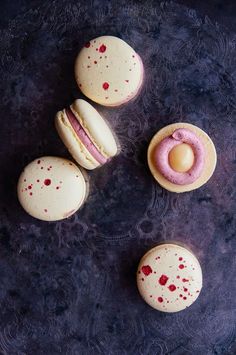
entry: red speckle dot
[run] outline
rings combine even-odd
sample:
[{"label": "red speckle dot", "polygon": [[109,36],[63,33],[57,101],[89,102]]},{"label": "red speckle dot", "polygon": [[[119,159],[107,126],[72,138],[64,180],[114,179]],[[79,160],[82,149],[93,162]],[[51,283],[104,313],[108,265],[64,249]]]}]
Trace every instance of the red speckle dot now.
[{"label": "red speckle dot", "polygon": [[41,169],[44,169],[42,166]]},{"label": "red speckle dot", "polygon": [[183,300],[186,300],[188,298],[185,296],[184,295]]},{"label": "red speckle dot", "polygon": [[68,164],[72,166],[73,165],[71,162]]},{"label": "red speckle dot", "polygon": [[179,269],[183,269],[184,267],[183,263],[182,265],[181,263],[179,266]]},{"label": "red speckle dot", "polygon": [[176,290],[176,286],[174,284],[170,284],[172,285],[168,285],[170,286],[168,287],[171,292],[175,291]]},{"label": "red speckle dot", "polygon": [[38,180],[37,178],[37,182],[40,182],[39,178]]},{"label": "red speckle dot", "polygon": [[167,282],[169,278],[165,275],[162,275],[159,279],[159,284],[161,285],[165,285]]},{"label": "red speckle dot", "polygon": [[58,186],[56,187],[57,191],[60,187]]},{"label": "red speckle dot", "polygon": [[152,268],[148,265],[144,266],[143,265],[141,269],[144,275],[147,276],[151,273],[152,273]]},{"label": "red speckle dot", "polygon": [[28,189],[32,189],[32,186],[30,185],[29,184]]},{"label": "red speckle dot", "polygon": [[138,271],[138,275],[139,274],[142,272]]},{"label": "red speckle dot", "polygon": [[96,51],[98,51],[98,48],[96,48]]},{"label": "red speckle dot", "polygon": [[150,298],[152,298],[152,295],[150,295]]},{"label": "red speckle dot", "polygon": [[94,64],[97,64],[97,61],[94,61]]},{"label": "red speckle dot", "polygon": [[199,293],[201,291],[197,290],[196,293]]},{"label": "red speckle dot", "polygon": [[104,82],[102,86],[104,90],[108,90],[109,86],[109,83],[105,82]]},{"label": "red speckle dot", "polygon": [[135,58],[135,55],[132,55],[133,58]]},{"label": "red speckle dot", "polygon": [[88,56],[88,59],[90,59],[90,56]]},{"label": "red speckle dot", "polygon": [[179,275],[175,278],[180,279],[180,276]]},{"label": "red speckle dot", "polygon": [[25,188],[25,191],[27,191],[27,188]]},{"label": "red speckle dot", "polygon": [[44,211],[46,214],[48,210],[46,209],[44,209]]},{"label": "red speckle dot", "polygon": [[184,288],[184,292],[187,292],[189,290],[186,288]]},{"label": "red speckle dot", "polygon": [[106,47],[103,43],[99,48],[99,52],[102,53],[104,53],[106,51]]},{"label": "red speckle dot", "polygon": [[41,160],[39,160],[38,159],[37,164],[40,164]]},{"label": "red speckle dot", "polygon": [[91,44],[89,43],[91,42],[87,42],[84,46],[85,48],[89,48]]},{"label": "red speckle dot", "polygon": [[182,261],[184,259],[181,257],[179,257],[179,261]]},{"label": "red speckle dot", "polygon": [[126,80],[124,81],[128,83],[129,81],[130,80]]},{"label": "red speckle dot", "polygon": [[182,282],[189,282],[189,280],[184,278],[183,277]]},{"label": "red speckle dot", "polygon": [[50,168],[47,168],[48,171],[50,171]]},{"label": "red speckle dot", "polygon": [[30,196],[34,195],[32,194],[34,193],[30,192]]},{"label": "red speckle dot", "polygon": [[156,274],[156,271],[154,271],[154,274]]},{"label": "red speckle dot", "polygon": [[162,303],[163,302],[163,298],[162,297],[158,297],[158,302]]},{"label": "red speckle dot", "polygon": [[144,278],[140,279],[143,281],[144,281]]},{"label": "red speckle dot", "polygon": [[82,84],[79,84],[79,87],[82,87]]},{"label": "red speckle dot", "polygon": [[183,297],[183,295],[181,294],[178,296]]},{"label": "red speckle dot", "polygon": [[26,179],[24,179],[24,182],[26,182]]},{"label": "red speckle dot", "polygon": [[44,185],[49,186],[51,184],[51,180],[49,179],[45,179],[44,181]]}]

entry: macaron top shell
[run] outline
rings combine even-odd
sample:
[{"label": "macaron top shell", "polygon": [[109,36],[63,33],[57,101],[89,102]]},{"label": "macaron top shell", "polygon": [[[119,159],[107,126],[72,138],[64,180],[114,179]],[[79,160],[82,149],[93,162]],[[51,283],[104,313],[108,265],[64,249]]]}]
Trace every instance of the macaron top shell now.
[{"label": "macaron top shell", "polygon": [[73,163],[66,159],[55,157],[47,156],[36,159],[28,165],[27,165],[20,176],[17,189],[19,201],[27,213],[36,218],[47,221],[54,221],[63,219],[68,217],[77,211],[85,200],[86,194],[86,182],[79,168]]},{"label": "macaron top shell", "polygon": [[[198,188],[205,184],[209,180],[213,173],[215,169],[217,160],[217,156],[214,144],[209,136],[203,130],[196,126],[185,122],[181,122],[168,125],[157,132],[152,139],[149,145],[148,150],[148,164],[150,169],[153,176],[159,184],[167,190],[178,193],[190,191]],[[200,139],[205,151],[205,160],[203,170],[200,177],[192,183],[187,185],[178,185],[171,182],[166,179],[161,173],[158,169],[155,163],[155,151],[157,146],[161,142],[167,137],[171,136],[175,131],[183,128],[191,131]]]},{"label": "macaron top shell", "polygon": [[151,306],[159,311],[168,312],[177,312],[189,307],[198,297],[202,287],[202,273],[200,264],[194,255],[187,249],[181,246],[174,244],[162,244],[148,251],[141,260],[137,272],[137,283],[139,291],[144,300]]},{"label": "macaron top shell", "polygon": [[95,108],[86,101],[81,99],[77,99],[71,106],[71,109],[78,120],[94,144],[103,155],[108,158],[116,155],[117,151],[117,145],[113,135],[110,129],[107,124],[102,117]]},{"label": "macaron top shell", "polygon": [[126,102],[133,98],[138,92],[142,84],[143,78],[143,66],[142,61],[138,54],[125,42],[119,38],[112,36],[102,36],[88,42],[80,52],[76,60],[75,67],[75,74],[77,83],[83,94],[98,103],[107,106],[116,106]]}]

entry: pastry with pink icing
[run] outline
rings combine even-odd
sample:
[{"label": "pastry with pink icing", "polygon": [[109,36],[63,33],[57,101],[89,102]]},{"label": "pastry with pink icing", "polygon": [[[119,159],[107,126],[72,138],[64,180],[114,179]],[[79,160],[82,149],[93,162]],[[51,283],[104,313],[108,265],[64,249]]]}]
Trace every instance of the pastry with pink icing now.
[{"label": "pastry with pink icing", "polygon": [[216,152],[213,142],[207,134],[199,128],[187,123],[177,123],[165,127],[154,136],[149,146],[148,153],[148,163],[151,171],[155,179],[164,187],[169,191],[178,192],[183,192],[195,189],[207,182],[213,173],[216,165]]},{"label": "pastry with pink icing", "polygon": [[75,76],[79,87],[83,94],[92,100],[104,106],[118,106],[127,102],[134,98],[139,92],[143,82],[144,72],[142,60],[138,54],[126,42],[119,38],[112,36],[102,36],[92,40],[85,44],[84,48],[78,54],[75,65]]},{"label": "pastry with pink icing", "polygon": [[189,307],[195,302],[199,295],[202,287],[202,274],[201,267],[197,259],[191,251],[179,245],[167,243],[169,244],[162,244],[150,250],[144,255],[139,264],[137,272],[137,285],[140,293],[145,302],[155,309],[163,312],[167,312],[171,313],[183,310]]},{"label": "pastry with pink icing", "polygon": [[56,128],[62,140],[76,161],[85,168],[91,170],[96,168],[108,162],[113,156],[117,154],[117,146],[116,141],[110,129],[102,117],[94,107],[84,100],[78,98],[70,107],[58,112],[55,120]]}]

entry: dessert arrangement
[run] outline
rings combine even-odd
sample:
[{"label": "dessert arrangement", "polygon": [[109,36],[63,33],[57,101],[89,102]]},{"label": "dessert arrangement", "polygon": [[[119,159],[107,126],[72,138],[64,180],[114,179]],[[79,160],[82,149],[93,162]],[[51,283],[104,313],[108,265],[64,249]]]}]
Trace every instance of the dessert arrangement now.
[{"label": "dessert arrangement", "polygon": [[[117,140],[108,124],[96,109],[89,103],[82,99],[77,99],[68,107],[56,113],[55,121],[56,131],[78,165],[64,158],[47,156],[36,159],[27,165],[19,177],[17,189],[19,202],[28,214],[43,221],[55,221],[67,218],[79,210],[85,201],[88,194],[88,182],[81,167],[91,171],[108,163],[119,152]],[[75,76],[78,86],[83,94],[96,103],[109,107],[115,107],[126,103],[133,99],[140,93],[144,77],[144,70],[141,58],[128,44],[119,38],[112,36],[103,36],[94,39],[85,44],[77,56],[75,64]],[[209,136],[201,129],[191,124],[182,122],[169,125],[156,132],[149,145],[147,155],[149,168],[155,180],[165,189],[177,193],[190,191],[199,188],[209,180],[215,169],[217,159],[215,147]],[[146,253],[141,260],[137,272],[137,284],[140,294],[146,303],[155,309],[164,312],[177,312],[183,310],[193,304],[198,297],[202,287],[202,273],[200,264],[192,252],[175,242],[158,245]]]}]

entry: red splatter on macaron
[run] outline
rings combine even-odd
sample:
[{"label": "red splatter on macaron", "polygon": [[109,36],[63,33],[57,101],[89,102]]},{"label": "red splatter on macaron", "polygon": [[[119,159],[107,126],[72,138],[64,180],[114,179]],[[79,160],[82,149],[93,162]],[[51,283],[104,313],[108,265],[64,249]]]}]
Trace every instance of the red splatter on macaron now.
[{"label": "red splatter on macaron", "polygon": [[102,86],[104,90],[108,90],[109,86],[109,83],[108,82],[104,82]]},{"label": "red splatter on macaron", "polygon": [[167,282],[169,278],[165,275],[161,275],[161,277],[159,279],[159,284],[160,284],[164,286]]},{"label": "red splatter on macaron", "polygon": [[144,267],[143,265],[141,269],[145,276],[147,276],[152,273],[152,269],[149,265],[145,265]]},{"label": "red splatter on macaron", "polygon": [[99,52],[102,53],[104,53],[106,51],[106,47],[103,43],[99,48]]},{"label": "red splatter on macaron", "polygon": [[45,179],[44,181],[44,185],[49,186],[51,184],[51,180],[49,179]]}]

